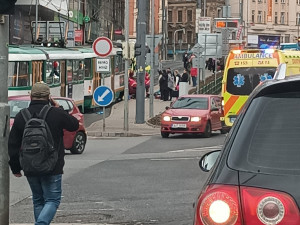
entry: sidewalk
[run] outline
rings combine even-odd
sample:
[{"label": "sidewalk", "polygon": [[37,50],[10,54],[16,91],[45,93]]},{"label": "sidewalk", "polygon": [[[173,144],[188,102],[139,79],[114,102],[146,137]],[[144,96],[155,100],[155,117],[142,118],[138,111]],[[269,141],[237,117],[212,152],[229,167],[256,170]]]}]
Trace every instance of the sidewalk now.
[{"label": "sidewalk", "polygon": [[[96,121],[87,128],[86,129],[89,137],[131,137],[147,135],[156,135],[160,134],[160,126],[156,126],[156,127],[152,125],[147,123],[148,119],[150,119],[149,115],[150,107],[150,99],[146,97],[145,102],[145,123],[141,124],[135,124],[136,110],[136,100],[131,98],[128,102],[128,131],[124,131],[124,101],[119,102],[112,106],[111,115],[105,119],[105,131],[103,131],[103,120]],[[164,111],[166,106],[170,106],[170,101],[162,101],[158,99],[154,99],[153,104],[153,112],[154,116],[158,115]]]}]

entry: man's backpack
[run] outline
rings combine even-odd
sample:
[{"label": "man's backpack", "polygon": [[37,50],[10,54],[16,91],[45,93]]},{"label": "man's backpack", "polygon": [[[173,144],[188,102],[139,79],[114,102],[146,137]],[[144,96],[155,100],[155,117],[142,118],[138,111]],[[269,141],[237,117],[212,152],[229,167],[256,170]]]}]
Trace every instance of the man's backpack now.
[{"label": "man's backpack", "polygon": [[20,152],[20,163],[23,170],[25,174],[32,175],[46,175],[51,173],[54,169],[58,159],[58,150],[54,148],[54,143],[52,135],[50,130],[45,120],[48,112],[52,108],[46,104],[37,116],[37,118],[33,117],[32,116],[27,108],[20,111],[25,121],[25,126],[23,134]]}]

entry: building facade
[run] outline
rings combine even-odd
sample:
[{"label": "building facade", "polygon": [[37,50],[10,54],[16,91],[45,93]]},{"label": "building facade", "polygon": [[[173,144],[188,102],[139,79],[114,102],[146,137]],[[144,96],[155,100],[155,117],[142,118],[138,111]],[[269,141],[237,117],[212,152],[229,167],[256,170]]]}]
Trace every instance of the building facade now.
[{"label": "building facade", "polygon": [[196,40],[196,16],[197,0],[169,0],[167,6],[167,34],[168,54],[172,56],[175,50],[175,53],[181,53],[190,49],[195,44]]},{"label": "building facade", "polygon": [[244,22],[244,38],[250,46],[255,45],[259,46],[265,39],[266,43],[269,39],[271,43],[276,41],[282,43],[296,42],[299,36],[300,14],[300,0],[243,0],[241,4],[242,4],[242,10],[240,10],[239,1],[237,0],[231,0],[230,4],[232,7],[232,17],[239,17],[240,14],[242,14]]}]

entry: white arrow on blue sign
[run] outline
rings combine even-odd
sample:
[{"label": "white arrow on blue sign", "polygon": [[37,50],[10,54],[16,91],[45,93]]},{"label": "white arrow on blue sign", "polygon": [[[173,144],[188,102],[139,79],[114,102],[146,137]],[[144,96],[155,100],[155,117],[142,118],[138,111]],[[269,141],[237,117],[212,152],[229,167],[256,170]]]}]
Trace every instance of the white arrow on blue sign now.
[{"label": "white arrow on blue sign", "polygon": [[100,86],[96,88],[93,94],[93,98],[96,104],[103,107],[107,106],[112,103],[112,102],[114,98],[114,94],[112,90],[109,87],[105,86]]}]

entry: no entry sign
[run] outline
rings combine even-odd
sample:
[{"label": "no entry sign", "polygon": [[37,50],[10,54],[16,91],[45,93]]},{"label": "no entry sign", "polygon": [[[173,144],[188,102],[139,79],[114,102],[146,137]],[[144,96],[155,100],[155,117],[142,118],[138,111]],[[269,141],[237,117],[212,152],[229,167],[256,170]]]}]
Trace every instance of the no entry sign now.
[{"label": "no entry sign", "polygon": [[109,38],[105,37],[98,37],[93,43],[93,49],[95,53],[96,54],[101,57],[105,57],[109,55],[111,53],[113,46],[112,42]]}]

